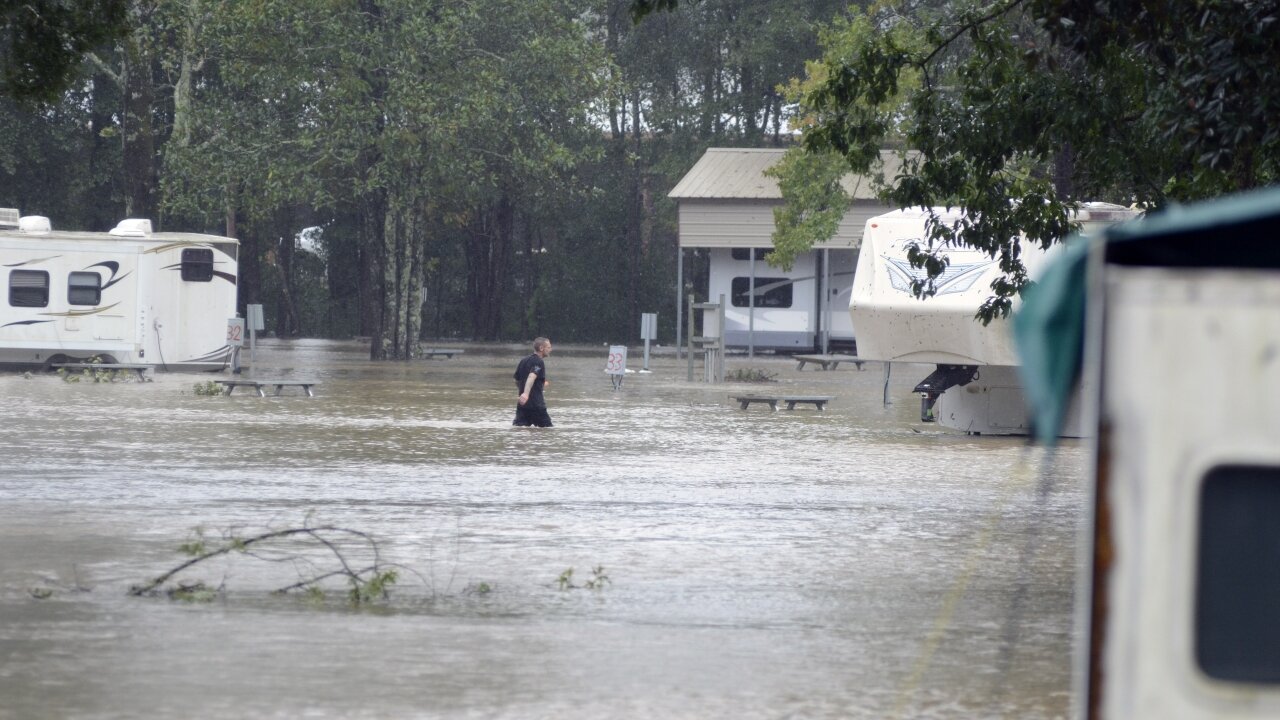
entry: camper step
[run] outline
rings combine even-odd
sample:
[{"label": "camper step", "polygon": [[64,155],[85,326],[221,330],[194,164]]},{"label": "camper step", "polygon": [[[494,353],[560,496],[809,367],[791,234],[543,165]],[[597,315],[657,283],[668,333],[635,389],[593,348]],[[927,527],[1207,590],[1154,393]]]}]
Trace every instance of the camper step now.
[{"label": "camper step", "polygon": [[797,404],[813,404],[818,411],[824,411],[826,403],[830,401],[834,396],[810,396],[788,395],[737,395],[729,397],[740,404],[741,409],[746,410],[753,403],[767,403],[775,412],[779,403],[785,404],[787,410],[794,410]]},{"label": "camper step", "polygon": [[285,387],[297,386],[303,389],[308,397],[314,397],[312,388],[320,383],[314,380],[278,380],[256,379],[221,379],[213,381],[223,386],[225,395],[230,396],[237,387],[245,387],[254,388],[260,397],[265,397],[264,387],[272,385],[275,389],[274,395],[279,396]]},{"label": "camper step", "polygon": [[809,363],[820,365],[823,370],[831,370],[836,369],[841,362],[847,362],[856,364],[858,370],[862,370],[862,366],[865,361],[853,355],[841,354],[804,354],[802,355],[794,355],[792,358],[798,361],[798,370],[803,370],[804,366]]},{"label": "camper step", "polygon": [[442,356],[450,360],[454,355],[463,354],[464,350],[460,349],[442,348],[429,348],[422,351],[422,356],[429,359]]},{"label": "camper step", "polygon": [[72,363],[54,363],[52,367],[61,369],[74,370],[110,370],[133,371],[137,373],[140,381],[148,381],[147,372],[153,369],[154,365],[129,363],[94,363],[74,362]]}]

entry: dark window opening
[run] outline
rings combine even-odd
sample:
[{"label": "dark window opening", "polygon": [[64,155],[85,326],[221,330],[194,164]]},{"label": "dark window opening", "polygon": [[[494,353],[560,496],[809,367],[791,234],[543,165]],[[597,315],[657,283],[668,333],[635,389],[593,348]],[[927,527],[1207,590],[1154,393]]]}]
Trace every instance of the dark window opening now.
[{"label": "dark window opening", "polygon": [[1280,683],[1280,623],[1275,622],[1280,605],[1280,467],[1245,465],[1226,465],[1214,468],[1204,477],[1200,499],[1195,593],[1194,644],[1197,664],[1208,676],[1223,680],[1253,683]]},{"label": "dark window opening", "polygon": [[68,279],[68,303],[72,305],[95,306],[101,303],[101,276],[95,272],[71,272]]},{"label": "dark window opening", "polygon": [[48,272],[44,271],[22,270],[11,270],[9,277],[9,305],[16,307],[44,307],[48,306],[50,281]]},{"label": "dark window opening", "polygon": [[[733,260],[746,261],[751,259],[751,255],[752,249],[746,248],[731,248],[731,255]],[[754,248],[755,260],[764,260],[765,256],[772,251],[772,248]]]},{"label": "dark window opening", "polygon": [[181,276],[184,281],[201,282],[210,282],[213,277],[213,251],[209,249],[183,249],[181,259]]},{"label": "dark window opening", "polygon": [[[793,281],[787,278],[765,277],[756,277],[754,286],[755,294],[754,308],[788,308],[792,306],[793,298]],[[737,307],[749,307],[750,277],[735,277],[732,281],[732,306]]]}]

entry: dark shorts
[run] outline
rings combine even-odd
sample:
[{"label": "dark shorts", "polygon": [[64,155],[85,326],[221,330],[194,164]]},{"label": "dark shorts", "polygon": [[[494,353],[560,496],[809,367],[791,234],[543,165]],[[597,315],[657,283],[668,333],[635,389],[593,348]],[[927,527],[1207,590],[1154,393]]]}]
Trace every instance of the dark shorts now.
[{"label": "dark shorts", "polygon": [[553,427],[552,422],[545,407],[535,407],[528,405],[518,405],[516,409],[516,415],[512,425],[517,426]]}]

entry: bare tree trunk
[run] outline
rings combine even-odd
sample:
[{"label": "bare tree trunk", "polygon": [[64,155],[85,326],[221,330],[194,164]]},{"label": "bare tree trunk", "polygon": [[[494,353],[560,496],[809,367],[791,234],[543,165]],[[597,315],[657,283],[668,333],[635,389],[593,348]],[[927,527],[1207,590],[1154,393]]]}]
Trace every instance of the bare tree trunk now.
[{"label": "bare tree trunk", "polygon": [[294,239],[292,227],[292,211],[284,211],[278,214],[273,224],[275,267],[278,283],[278,293],[276,321],[276,333],[278,337],[294,336],[300,333],[300,319],[292,285],[293,274],[292,269],[294,254]]},{"label": "bare tree trunk", "polygon": [[468,294],[472,309],[473,329],[476,336],[484,339],[497,340],[502,326],[502,300],[508,280],[508,270],[512,245],[513,208],[510,200],[504,197],[469,229],[468,256],[469,273]]},{"label": "bare tree trunk", "polygon": [[[373,191],[361,199],[359,212],[360,238],[358,243],[359,275],[359,334],[372,338],[380,337],[382,330],[382,291],[382,244],[385,215],[385,198],[381,192]],[[371,360],[383,359],[378,342],[371,342]]]},{"label": "bare tree trunk", "polygon": [[1074,152],[1070,142],[1065,142],[1054,156],[1053,173],[1053,182],[1055,191],[1061,199],[1072,199],[1075,194],[1074,171]]},{"label": "bare tree trunk", "polygon": [[130,42],[124,55],[122,140],[125,189],[126,215],[132,217],[155,218],[155,190],[156,182],[154,130],[152,120],[154,93],[150,55],[136,42]]},{"label": "bare tree trunk", "polygon": [[[115,152],[112,141],[102,135],[102,131],[114,124],[114,117],[118,109],[115,93],[121,89],[112,76],[100,71],[93,76],[90,115],[92,146],[89,162],[89,171],[94,195],[103,198],[112,198]],[[89,227],[94,230],[108,230],[121,218],[114,215],[121,210],[113,203],[108,211],[106,203],[95,204]]]}]

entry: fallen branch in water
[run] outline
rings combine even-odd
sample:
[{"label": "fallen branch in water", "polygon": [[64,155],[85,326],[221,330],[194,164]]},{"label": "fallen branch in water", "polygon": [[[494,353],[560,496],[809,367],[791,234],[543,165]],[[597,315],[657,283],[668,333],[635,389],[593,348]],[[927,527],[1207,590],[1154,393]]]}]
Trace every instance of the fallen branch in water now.
[{"label": "fallen branch in water", "polygon": [[[398,580],[400,566],[383,562],[376,539],[364,532],[332,525],[321,525],[272,530],[248,537],[238,536],[234,530],[224,531],[221,544],[211,548],[207,546],[203,532],[197,529],[195,540],[182,545],[179,549],[193,557],[146,583],[131,587],[129,594],[135,596],[154,595],[165,591],[170,597],[191,600],[208,600],[223,590],[222,585],[213,591],[202,583],[176,582],[177,575],[210,560],[236,553],[242,553],[261,561],[290,563],[298,574],[298,580],[274,590],[281,595],[298,589],[323,596],[322,583],[333,578],[344,578],[348,585],[347,598],[355,606],[389,598],[389,588]],[[322,564],[310,556],[319,549],[327,560]],[[303,547],[289,547],[295,541],[303,541]],[[167,590],[162,590],[171,580],[176,584]],[[358,555],[363,562],[352,562]]]}]

